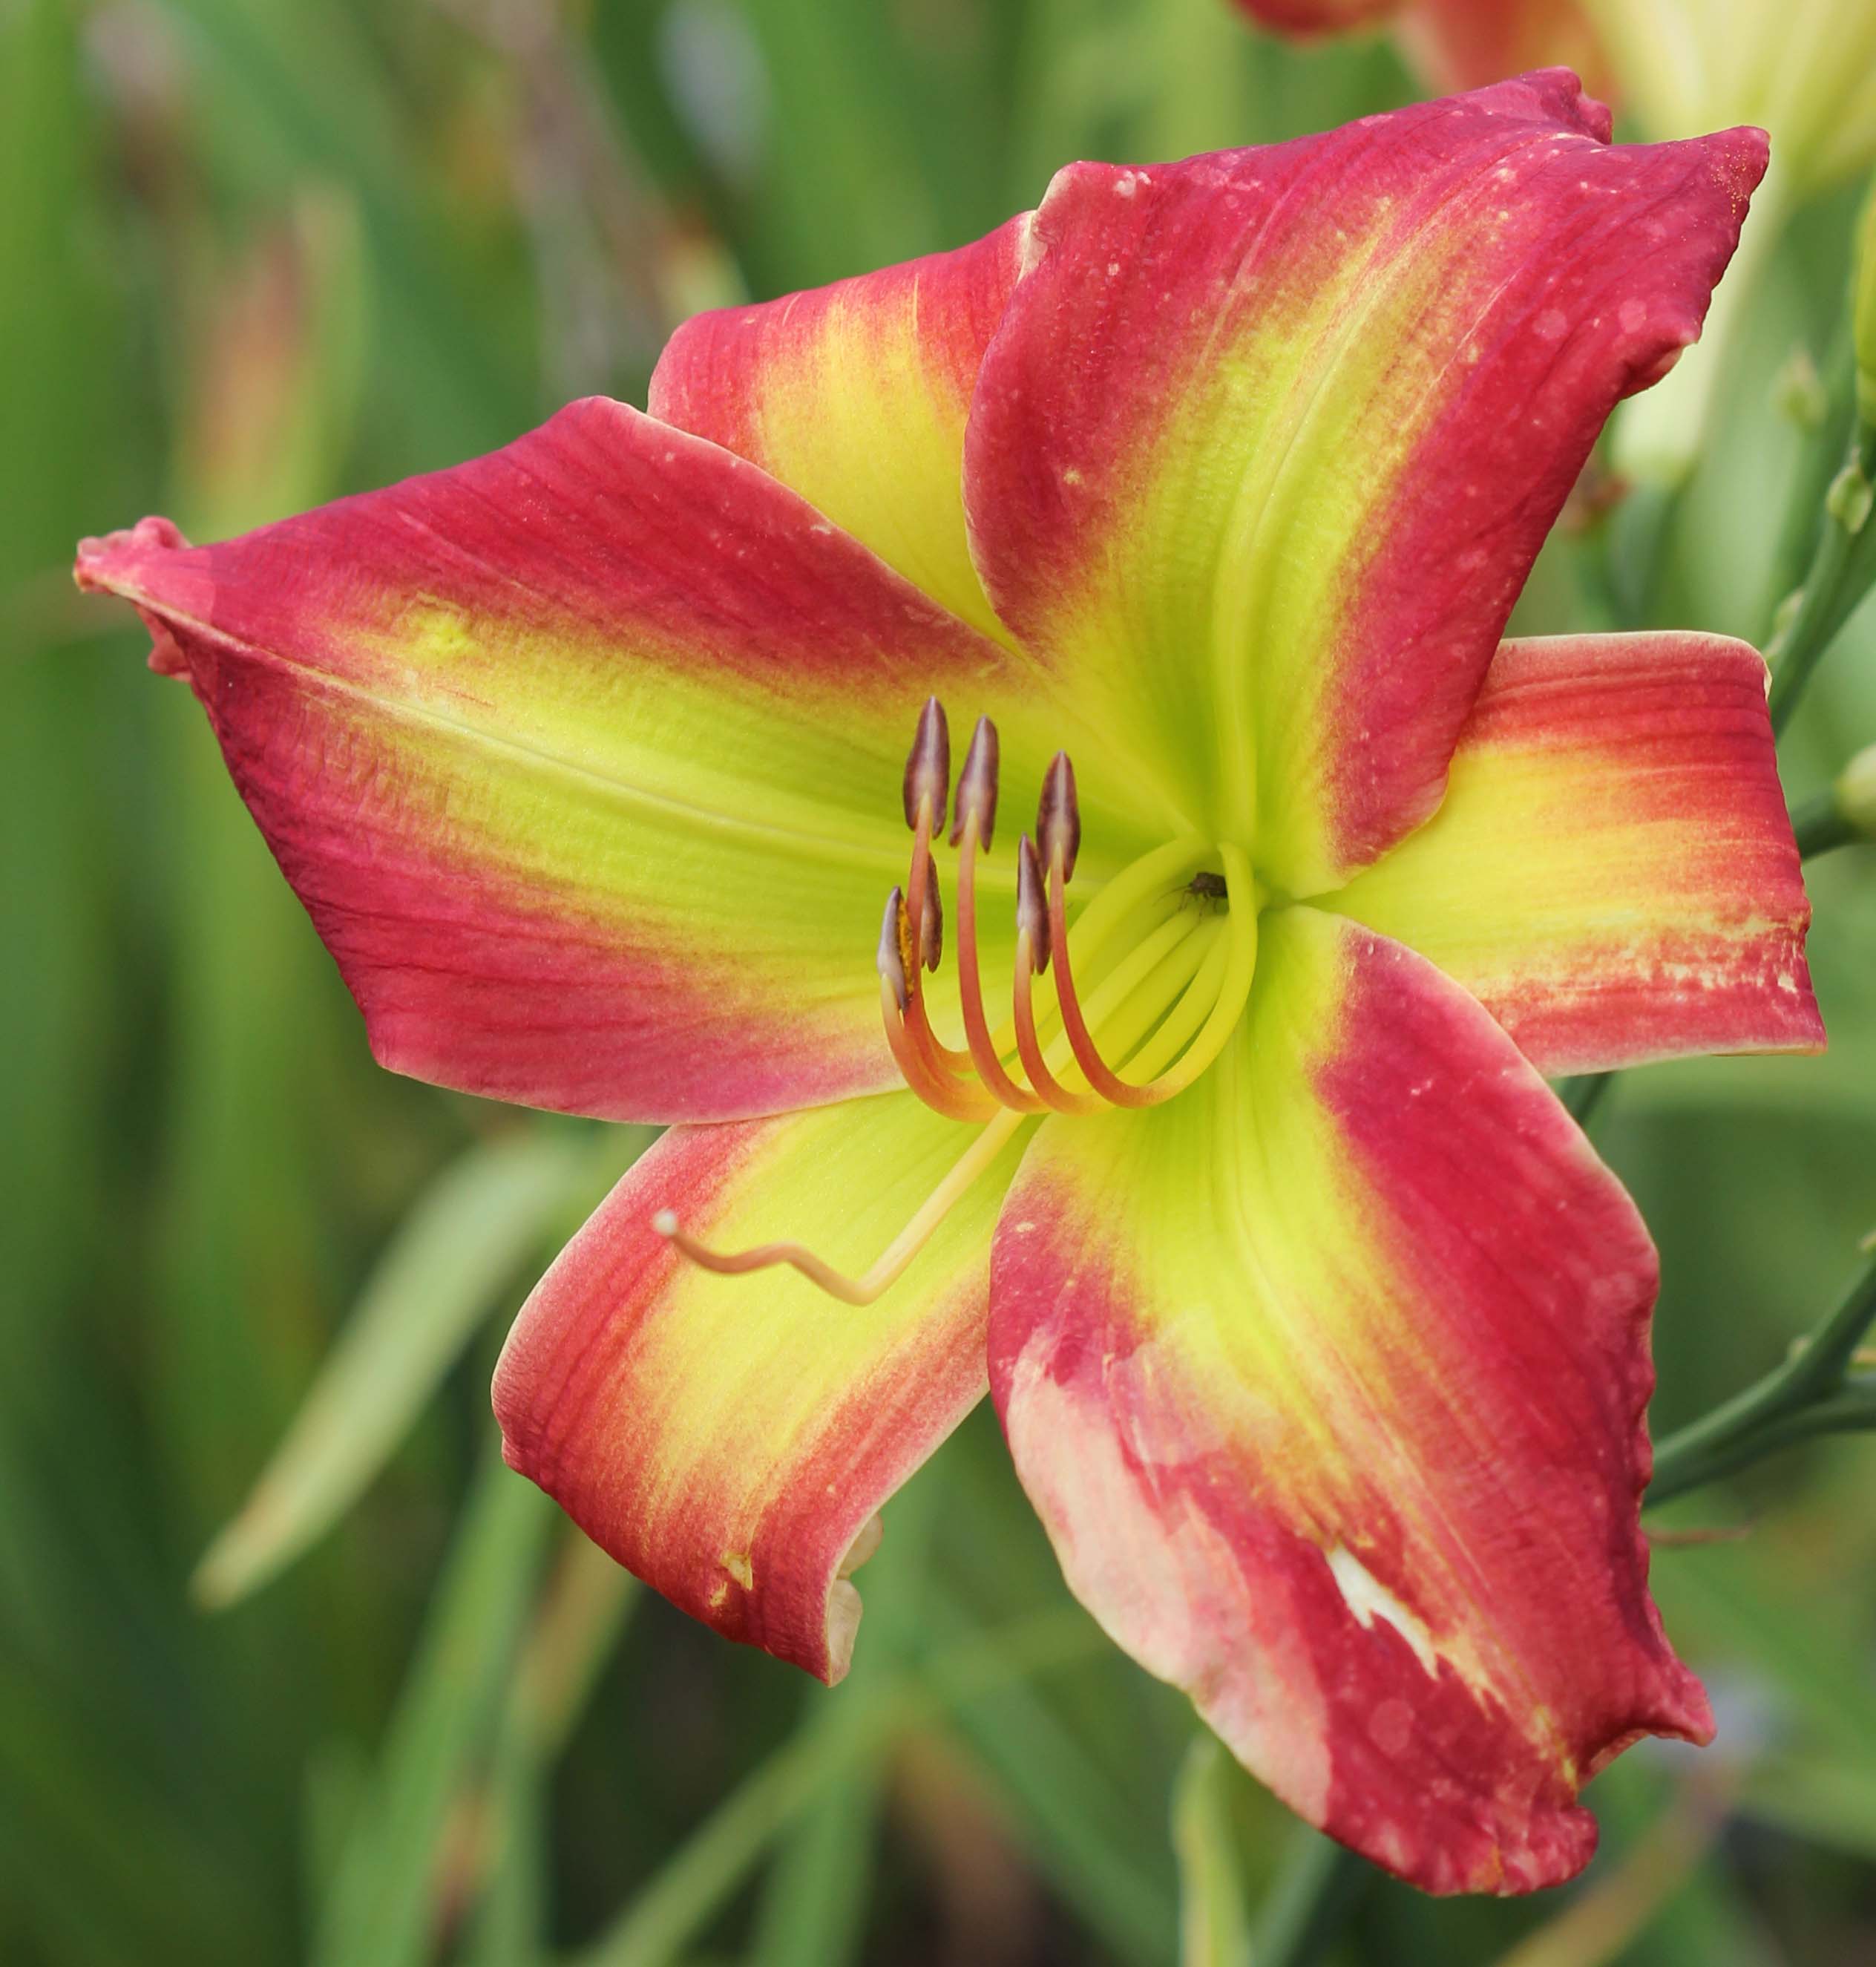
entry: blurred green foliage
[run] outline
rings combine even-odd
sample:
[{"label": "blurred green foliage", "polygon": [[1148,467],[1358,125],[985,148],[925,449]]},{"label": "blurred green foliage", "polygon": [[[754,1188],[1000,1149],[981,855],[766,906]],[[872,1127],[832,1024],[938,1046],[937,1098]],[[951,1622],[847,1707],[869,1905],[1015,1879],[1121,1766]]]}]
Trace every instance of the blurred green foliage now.
[{"label": "blurred green foliage", "polygon": [[[1185,1959],[1222,1962],[1295,1841],[1290,1823],[1072,1607],[983,1415],[891,1508],[854,1675],[833,1696],[641,1599],[496,1461],[485,1387],[506,1313],[642,1136],[489,1109],[379,1074],[337,979],[246,819],[186,693],[145,677],[133,628],[67,584],[72,541],[156,509],[210,536],[498,444],[578,392],[638,398],[666,329],[692,307],[804,285],[976,236],[1037,196],[1055,165],[1082,154],[1135,160],[1289,135],[1406,99],[1411,85],[1381,44],[1300,57],[1250,37],[1220,0],[8,0],[0,6],[0,858],[8,947],[0,975],[0,1959],[29,1967],[530,1962],[1030,1964],[1093,1959],[1161,1967]],[[1606,1848],[1582,1885],[1537,1904],[1436,1904],[1378,1885],[1356,1895],[1335,1947],[1345,1962],[1755,1966],[1876,1957],[1876,1448],[1835,1442],[1675,1507],[1676,1525],[1752,1525],[1744,1541],[1663,1548],[1655,1575],[1670,1626],[1719,1700],[1719,1749],[1635,1754],[1596,1786]],[[1625,1078],[1597,1125],[1665,1248],[1660,1420],[1683,1422],[1767,1368],[1836,1292],[1876,1212],[1876,864],[1855,848],[1814,866],[1815,964],[1833,1057],[1699,1064]],[[1564,538],[1539,567],[1522,618],[1535,628],[1650,617],[1759,637],[1798,570],[1842,437],[1790,414],[1819,393],[1772,386],[1800,347],[1836,388],[1855,200],[1847,193],[1794,228],[1737,356],[1711,455],[1623,600],[1592,579],[1603,541]],[[1876,626],[1865,615],[1832,656],[1787,750],[1794,792],[1818,786],[1876,727]]]}]

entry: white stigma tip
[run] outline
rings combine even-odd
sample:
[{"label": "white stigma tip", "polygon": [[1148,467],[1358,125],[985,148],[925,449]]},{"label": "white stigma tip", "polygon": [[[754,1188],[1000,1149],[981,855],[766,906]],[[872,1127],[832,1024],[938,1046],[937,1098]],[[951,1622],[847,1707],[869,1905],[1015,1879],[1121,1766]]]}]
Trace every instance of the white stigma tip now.
[{"label": "white stigma tip", "polygon": [[676,1236],[680,1227],[679,1219],[675,1210],[667,1208],[657,1211],[651,1219],[651,1226],[656,1234],[667,1239]]}]

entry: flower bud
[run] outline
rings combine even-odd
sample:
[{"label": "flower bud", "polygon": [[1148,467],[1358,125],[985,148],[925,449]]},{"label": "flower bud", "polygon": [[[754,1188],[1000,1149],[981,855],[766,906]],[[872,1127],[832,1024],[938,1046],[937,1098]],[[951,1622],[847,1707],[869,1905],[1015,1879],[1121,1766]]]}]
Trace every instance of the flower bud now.
[{"label": "flower bud", "polygon": [[1838,776],[1832,789],[1835,804],[1845,822],[1861,838],[1876,840],[1876,745],[1870,745],[1855,754]]}]

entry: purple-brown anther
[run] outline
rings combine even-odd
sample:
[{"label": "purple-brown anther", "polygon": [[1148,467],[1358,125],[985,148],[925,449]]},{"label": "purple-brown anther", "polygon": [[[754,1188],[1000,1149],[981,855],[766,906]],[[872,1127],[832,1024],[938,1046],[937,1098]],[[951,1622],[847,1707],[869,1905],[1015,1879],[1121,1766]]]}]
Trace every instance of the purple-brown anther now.
[{"label": "purple-brown anther", "polygon": [[904,814],[908,826],[917,828],[922,808],[929,801],[931,828],[935,836],[942,828],[946,812],[950,775],[950,751],[947,719],[938,698],[928,696],[920,713],[914,741],[908,755],[903,782]]},{"label": "purple-brown anther", "polygon": [[1048,971],[1051,952],[1051,939],[1042,864],[1035,842],[1025,833],[1020,839],[1018,855],[1017,929],[1019,938],[1027,938],[1032,971],[1038,975]]},{"label": "purple-brown anther", "polygon": [[920,958],[925,971],[934,972],[939,967],[942,956],[944,926],[943,909],[937,869],[935,864],[928,869],[924,910],[920,926]]},{"label": "purple-brown anther", "polygon": [[961,844],[967,822],[975,816],[979,845],[986,851],[991,845],[998,799],[999,759],[999,741],[996,725],[988,716],[979,716],[957,783],[954,819],[949,838],[953,847]]},{"label": "purple-brown anther", "polygon": [[1073,767],[1066,751],[1057,751],[1045,774],[1038,806],[1037,836],[1043,867],[1051,870],[1059,860],[1064,881],[1072,876],[1080,840],[1080,819]]},{"label": "purple-brown anther", "polygon": [[896,886],[890,892],[885,907],[875,961],[880,976],[890,985],[902,1014],[906,1010],[909,1000],[907,970],[903,952],[905,909],[902,889]]}]

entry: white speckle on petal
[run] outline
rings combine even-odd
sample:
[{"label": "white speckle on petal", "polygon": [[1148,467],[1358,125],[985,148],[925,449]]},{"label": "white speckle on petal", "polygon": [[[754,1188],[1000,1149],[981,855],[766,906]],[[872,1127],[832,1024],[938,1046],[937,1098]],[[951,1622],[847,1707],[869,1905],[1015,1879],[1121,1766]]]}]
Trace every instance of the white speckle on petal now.
[{"label": "white speckle on petal", "polygon": [[1333,1578],[1351,1611],[1364,1628],[1371,1629],[1377,1617],[1384,1620],[1400,1633],[1429,1675],[1438,1674],[1438,1654],[1425,1623],[1383,1584],[1345,1546],[1336,1545],[1325,1553]]}]

